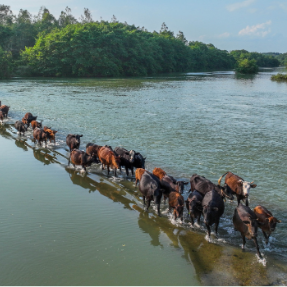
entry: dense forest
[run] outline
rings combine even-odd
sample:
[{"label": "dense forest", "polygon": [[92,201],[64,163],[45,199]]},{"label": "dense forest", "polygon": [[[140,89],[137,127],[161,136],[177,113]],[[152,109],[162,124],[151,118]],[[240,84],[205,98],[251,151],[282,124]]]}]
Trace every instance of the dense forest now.
[{"label": "dense forest", "polygon": [[84,14],[77,20],[71,13],[71,9],[66,7],[57,20],[46,7],[41,7],[38,15],[33,16],[26,10],[20,10],[18,15],[14,15],[8,6],[0,4],[0,63],[1,67],[0,78],[16,75],[25,76],[70,76],[83,77],[140,76],[173,72],[196,71],[210,69],[235,69],[239,72],[246,73],[252,73],[258,71],[258,66],[271,67],[279,66],[280,62],[277,57],[244,50],[227,51],[218,49],[213,45],[195,41],[187,41],[182,30],[176,35],[163,23],[159,32],[155,31],[151,32],[142,27],[119,22],[114,15],[111,21],[94,21],[89,9],[84,8]]}]

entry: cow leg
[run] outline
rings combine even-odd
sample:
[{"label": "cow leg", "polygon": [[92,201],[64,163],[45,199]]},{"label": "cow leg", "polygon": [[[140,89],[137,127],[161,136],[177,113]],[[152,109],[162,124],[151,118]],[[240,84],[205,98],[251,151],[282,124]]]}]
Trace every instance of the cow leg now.
[{"label": "cow leg", "polygon": [[136,179],[135,183],[135,187],[136,185],[137,187],[138,179]]},{"label": "cow leg", "polygon": [[108,175],[109,175],[110,170],[109,165],[107,165]]},{"label": "cow leg", "polygon": [[117,174],[117,172],[116,174],[117,169],[118,168],[114,167],[114,175],[116,178]]},{"label": "cow leg", "polygon": [[258,244],[256,236],[254,239],[253,237],[253,240],[255,244],[258,256],[262,259],[261,253],[260,253]]},{"label": "cow leg", "polygon": [[215,224],[215,232],[217,239],[218,237],[218,231],[219,219]]},{"label": "cow leg", "polygon": [[208,232],[208,236],[210,239],[210,234],[211,232],[210,227],[206,222],[205,224]]},{"label": "cow leg", "polygon": [[150,206],[151,199],[149,198],[147,201],[146,211],[148,211],[148,210]]},{"label": "cow leg", "polygon": [[266,234],[267,233],[262,230],[264,236],[266,240],[265,241],[267,245],[268,243],[269,238],[270,234],[269,236]]},{"label": "cow leg", "polygon": [[197,222],[199,226],[200,224],[200,220],[201,214],[200,214],[197,219]]},{"label": "cow leg", "polygon": [[243,242],[242,249],[246,248],[245,247],[246,242],[245,235],[243,234],[241,234]]},{"label": "cow leg", "polygon": [[249,206],[248,198],[246,198],[245,202],[246,206]]},{"label": "cow leg", "polygon": [[190,217],[192,225],[194,225],[194,219],[192,215],[190,213]]},{"label": "cow leg", "polygon": [[238,197],[237,196],[238,205],[239,207],[240,202],[240,198]]},{"label": "cow leg", "polygon": [[131,170],[132,176],[134,175],[133,168],[132,166]]},{"label": "cow leg", "polygon": [[160,206],[161,196],[162,198],[161,194],[156,197],[156,202],[157,206],[158,216],[160,216]]},{"label": "cow leg", "polygon": [[145,200],[145,196],[143,196],[143,203],[144,207],[146,204]]},{"label": "cow leg", "polygon": [[126,171],[126,175],[128,176],[129,175],[128,168],[129,167],[125,167]]}]

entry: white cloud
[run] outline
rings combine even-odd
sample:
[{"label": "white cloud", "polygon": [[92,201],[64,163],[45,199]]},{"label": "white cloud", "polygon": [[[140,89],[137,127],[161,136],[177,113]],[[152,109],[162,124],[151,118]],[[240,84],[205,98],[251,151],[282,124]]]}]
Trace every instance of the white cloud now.
[{"label": "white cloud", "polygon": [[228,38],[231,34],[227,32],[226,32],[224,33],[223,33],[217,36],[217,38]]},{"label": "white cloud", "polygon": [[226,7],[228,11],[232,12],[241,8],[247,7],[252,4],[252,3],[256,1],[257,0],[246,0],[242,2],[239,2],[229,5]]},{"label": "white cloud", "polygon": [[271,25],[271,20],[264,23],[251,26],[247,26],[247,27],[241,30],[240,30],[238,34],[241,36],[249,35],[254,36],[265,37],[269,32],[270,34],[271,30],[269,27],[267,30],[267,26]]}]

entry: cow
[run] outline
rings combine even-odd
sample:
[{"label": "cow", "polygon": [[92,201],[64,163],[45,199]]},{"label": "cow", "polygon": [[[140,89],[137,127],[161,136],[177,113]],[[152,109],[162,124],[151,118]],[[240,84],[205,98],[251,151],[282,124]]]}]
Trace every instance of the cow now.
[{"label": "cow", "polygon": [[126,170],[126,174],[127,176],[129,175],[129,171],[128,170],[130,169],[133,176],[133,164],[135,160],[135,152],[136,151],[132,150],[129,151],[121,147],[116,147],[114,150],[117,155],[120,156],[121,160],[121,167],[124,166]]},{"label": "cow", "polygon": [[1,102],[0,104],[0,112],[1,110],[3,114],[4,115],[2,116],[7,118],[9,110],[10,107],[6,105],[1,105]]},{"label": "cow", "polygon": [[37,116],[33,116],[32,113],[28,112],[29,113],[26,113],[22,119],[22,121],[25,125],[26,123],[29,128],[30,124],[32,121],[37,119]]},{"label": "cow", "polygon": [[191,221],[192,225],[194,224],[194,220],[197,219],[197,223],[200,224],[200,219],[202,212],[202,204],[203,196],[197,191],[195,190],[191,193],[190,193],[186,201],[186,207],[190,216]]},{"label": "cow", "polygon": [[227,172],[221,176],[218,181],[219,186],[221,181],[224,176],[225,176],[225,184],[227,187],[227,191],[232,193],[236,195],[238,203],[238,206],[241,200],[245,199],[246,206],[249,206],[248,199],[250,188],[255,188],[257,185],[252,182],[245,181],[240,177],[236,175],[231,172]]},{"label": "cow", "polygon": [[157,177],[152,174],[148,172],[144,172],[140,180],[139,185],[139,189],[143,196],[143,203],[145,206],[145,201],[147,198],[147,203],[146,212],[151,204],[149,203],[153,200],[156,202],[158,215],[160,216],[160,203],[162,195],[162,193],[159,180]]},{"label": "cow", "polygon": [[161,186],[163,190],[164,198],[165,201],[166,199],[171,192],[176,192],[182,194],[184,190],[184,185],[188,184],[188,182],[181,181],[177,181],[172,177],[168,175],[165,175],[160,181]]},{"label": "cow", "polygon": [[49,139],[50,135],[49,133],[44,131],[44,130],[39,128],[35,128],[33,132],[34,142],[35,144],[37,140],[40,146],[42,142],[45,141],[45,145],[47,145],[47,139]]},{"label": "cow", "polygon": [[184,199],[182,195],[177,192],[170,192],[169,195],[169,210],[173,209],[174,220],[175,219],[180,218],[182,223],[183,221],[183,217],[184,203]]},{"label": "cow", "polygon": [[51,127],[49,128],[46,126],[45,125],[43,129],[44,131],[49,133],[49,136],[50,144],[53,139],[54,141],[54,145],[55,143],[55,134],[59,131],[53,130],[52,131]]},{"label": "cow", "polygon": [[103,170],[105,165],[107,166],[108,174],[109,176],[110,166],[114,168],[114,175],[117,176],[116,170],[119,169],[120,169],[120,157],[116,155],[114,151],[110,148],[106,146],[102,146],[98,151],[98,157],[100,161],[102,164],[102,170]]},{"label": "cow", "polygon": [[83,135],[73,134],[68,134],[66,138],[66,143],[68,146],[71,153],[72,148],[73,149],[79,149],[80,143],[80,138],[84,136]]},{"label": "cow", "polygon": [[258,224],[261,224],[260,223],[256,214],[247,206],[243,206],[240,202],[239,205],[235,208],[233,218],[233,223],[235,230],[239,231],[241,234],[243,242],[242,249],[245,247],[246,241],[245,237],[248,239],[253,239],[257,251],[258,257],[262,258],[259,248],[257,240],[257,236]]},{"label": "cow", "polygon": [[97,158],[98,160],[98,152],[99,150],[102,146],[90,143],[89,142],[86,146],[86,152],[88,155],[92,155],[94,154]]},{"label": "cow", "polygon": [[2,111],[0,109],[0,116],[1,124],[3,124],[4,116]]},{"label": "cow", "polygon": [[197,174],[193,174],[190,179],[190,184],[191,186],[189,191],[193,191],[196,190],[203,195],[204,197],[206,193],[212,190],[214,190],[224,198],[226,197],[227,198],[231,200],[234,198],[231,192],[228,192],[227,187],[225,186],[220,186],[220,184],[216,185],[209,180],[204,177]]},{"label": "cow", "polygon": [[15,127],[18,131],[20,134],[20,136],[22,132],[23,134],[23,136],[26,130],[27,132],[27,124],[26,126],[23,122],[19,121],[16,121],[15,123]]},{"label": "cow", "polygon": [[33,130],[36,128],[42,128],[42,122],[43,121],[39,122],[35,120],[31,121],[31,126]]},{"label": "cow", "polygon": [[148,172],[148,171],[142,168],[137,168],[135,172],[135,177],[136,181],[135,182],[135,186],[137,186],[137,184],[140,180],[145,171]]},{"label": "cow", "polygon": [[142,153],[136,152],[135,151],[135,155],[133,165],[134,168],[141,168],[145,169],[145,163],[146,157],[144,157],[140,154]]},{"label": "cow", "polygon": [[214,223],[215,225],[215,229],[216,237],[218,232],[218,227],[220,219],[224,212],[224,202],[222,196],[214,189],[206,193],[202,201],[202,210],[204,221],[205,224],[208,232],[208,236],[210,239],[210,232],[211,232],[210,228]]},{"label": "cow", "polygon": [[166,174],[166,172],[160,168],[155,167],[153,171],[153,174],[159,178],[161,186],[163,190],[164,198],[164,202],[168,196],[170,192],[177,192],[181,194],[182,194],[184,189],[184,185],[188,184],[188,182],[180,181],[178,181],[171,176]]},{"label": "cow", "polygon": [[73,149],[71,152],[70,157],[70,159],[72,163],[74,166],[75,168],[75,165],[81,165],[86,172],[86,167],[91,165],[92,163],[97,161],[97,159],[95,155],[89,155],[85,152],[77,149]]},{"label": "cow", "polygon": [[254,212],[258,218],[259,223],[260,221],[259,229],[260,227],[266,240],[266,244],[268,244],[269,238],[272,232],[275,230],[276,226],[277,223],[281,223],[281,220],[279,220],[273,216],[271,212],[264,207],[260,205],[259,205],[254,208]]}]

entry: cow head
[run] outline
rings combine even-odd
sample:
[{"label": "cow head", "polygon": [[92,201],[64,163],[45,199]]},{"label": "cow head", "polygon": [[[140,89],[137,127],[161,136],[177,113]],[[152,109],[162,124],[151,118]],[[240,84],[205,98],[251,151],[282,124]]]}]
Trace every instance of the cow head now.
[{"label": "cow head", "polygon": [[130,163],[134,163],[135,158],[135,154],[136,154],[134,150],[130,150],[129,154],[130,156],[130,161],[129,159]]},{"label": "cow head", "polygon": [[145,158],[139,153],[135,153],[135,159],[136,159],[141,162],[141,168],[145,169],[145,164],[146,156]]},{"label": "cow head", "polygon": [[255,219],[254,219],[250,217],[248,218],[244,220],[243,219],[243,223],[247,226],[248,230],[249,235],[250,233],[251,238],[253,238],[257,237],[258,224],[259,226],[260,224],[260,223],[258,219],[259,218]]},{"label": "cow head", "polygon": [[199,211],[202,211],[203,207],[202,209],[201,201],[197,200],[193,200],[191,201],[186,201],[187,205],[187,207],[189,214],[190,214],[194,217],[195,217],[195,213]]},{"label": "cow head", "polygon": [[217,186],[216,190],[219,189],[219,191],[220,195],[224,198],[229,198],[227,199],[233,200],[234,198],[234,197],[231,191],[228,187],[227,184],[224,184],[224,186],[218,185]]},{"label": "cow head", "polygon": [[279,220],[276,218],[272,216],[268,217],[270,218],[266,218],[266,220],[270,229],[271,233],[272,232],[275,230],[276,226],[277,223],[281,223],[281,220]]},{"label": "cow head", "polygon": [[242,189],[242,193],[245,198],[247,198],[249,195],[250,188],[254,188],[258,185],[254,184],[252,183],[254,182],[249,182],[243,180],[243,179],[239,179],[241,180],[238,180],[238,183],[241,185]]},{"label": "cow head", "polygon": [[183,194],[184,190],[184,185],[187,185],[188,183],[189,182],[182,181],[178,181],[176,182],[177,188],[177,192],[180,192],[178,193]]}]

